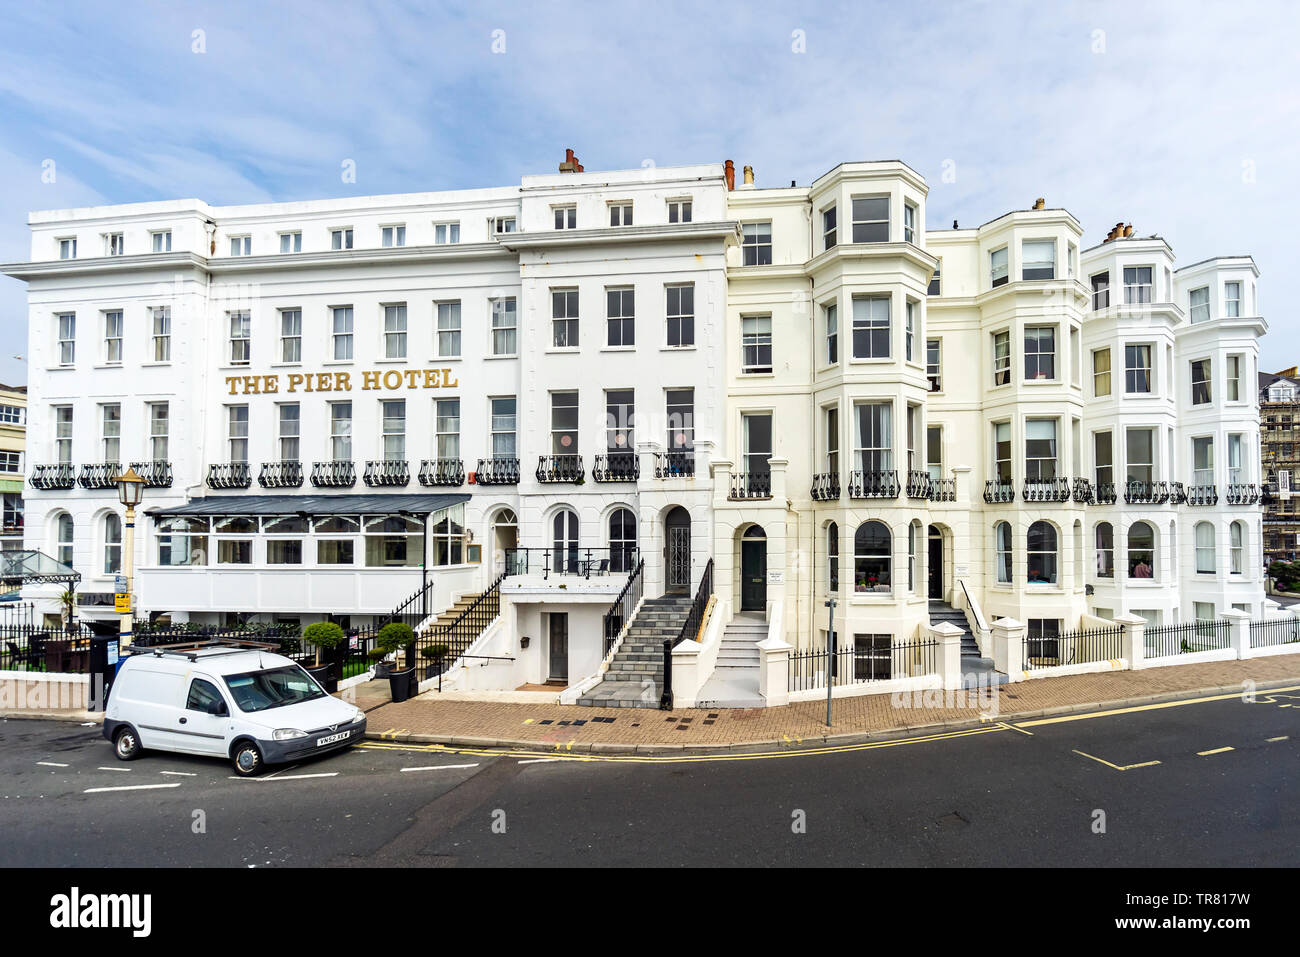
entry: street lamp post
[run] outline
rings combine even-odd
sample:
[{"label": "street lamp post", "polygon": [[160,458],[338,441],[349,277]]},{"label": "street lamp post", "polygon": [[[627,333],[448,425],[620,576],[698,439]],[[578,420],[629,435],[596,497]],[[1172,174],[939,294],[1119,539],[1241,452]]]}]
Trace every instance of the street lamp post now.
[{"label": "street lamp post", "polygon": [[145,481],[132,467],[115,478],[120,501],[125,507],[125,525],[123,541],[122,571],[125,582],[125,609],[119,605],[118,610],[121,614],[119,633],[119,649],[124,650],[131,644],[132,636],[134,607],[133,596],[133,569],[135,510],[142,500]]}]

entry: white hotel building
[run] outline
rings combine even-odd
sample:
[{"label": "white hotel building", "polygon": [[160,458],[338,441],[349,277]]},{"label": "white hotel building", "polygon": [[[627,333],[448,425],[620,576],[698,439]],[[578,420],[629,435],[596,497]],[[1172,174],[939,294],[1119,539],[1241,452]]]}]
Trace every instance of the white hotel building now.
[{"label": "white hotel building", "polygon": [[[693,595],[711,558],[717,617],[739,623],[769,619],[798,648],[825,641],[826,598],[838,598],[837,626],[861,648],[916,637],[938,609],[1023,621],[1038,635],[1127,612],[1162,624],[1263,607],[1256,343],[1267,327],[1255,310],[1257,270],[1249,257],[1214,258],[1178,269],[1164,239],[1123,235],[1084,249],[1081,225],[1064,209],[1013,210],[977,228],[928,229],[925,180],[901,162],[842,163],[806,187],[758,189],[720,165],[587,173],[570,156],[561,173],[525,177],[520,186],[228,208],[192,200],[32,213],[32,261],[3,268],[30,285],[27,544],[77,567],[87,593],[109,597],[121,556],[121,522],[111,477],[130,462],[150,479],[135,557],[139,612],[217,624],[233,615],[306,622],[331,615],[357,625],[388,614],[428,578],[430,610],[442,613],[500,581],[501,613],[488,652],[516,659],[500,686],[546,681],[575,685],[597,672],[605,651],[602,619],[640,561],[644,596]],[[28,592],[56,613],[57,596],[38,587]]]}]

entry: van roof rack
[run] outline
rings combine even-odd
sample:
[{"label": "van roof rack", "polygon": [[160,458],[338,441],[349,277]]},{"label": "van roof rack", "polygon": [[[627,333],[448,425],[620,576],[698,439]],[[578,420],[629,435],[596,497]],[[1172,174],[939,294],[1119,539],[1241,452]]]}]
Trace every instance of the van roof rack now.
[{"label": "van roof rack", "polygon": [[198,660],[199,653],[209,651],[220,651],[226,654],[231,654],[247,650],[277,651],[279,646],[274,643],[228,638],[222,638],[141,648],[137,653],[142,654],[148,653],[158,657],[165,655],[176,655],[185,657],[192,661]]}]

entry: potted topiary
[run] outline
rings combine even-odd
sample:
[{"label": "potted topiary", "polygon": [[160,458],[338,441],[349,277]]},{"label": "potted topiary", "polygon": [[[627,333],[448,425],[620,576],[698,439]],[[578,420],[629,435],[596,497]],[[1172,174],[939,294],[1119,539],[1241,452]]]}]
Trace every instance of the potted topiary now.
[{"label": "potted topiary", "polygon": [[[415,635],[410,626],[400,622],[391,622],[380,629],[376,637],[376,646],[386,654],[392,654],[412,644],[415,640]],[[395,702],[403,701],[414,695],[414,688],[417,684],[415,662],[410,660],[405,668],[400,669],[395,666],[389,674],[391,698]]]},{"label": "potted topiary", "polygon": [[328,651],[337,647],[344,639],[343,629],[337,623],[321,621],[307,626],[302,633],[302,641],[315,647],[316,651],[315,665],[307,669],[318,682],[322,684],[327,692],[333,693],[337,691],[338,685],[337,679],[332,676],[330,665],[321,663],[322,650]]},{"label": "potted topiary", "polygon": [[438,643],[425,648],[421,653],[428,661],[425,672],[425,680],[435,677],[440,672],[442,660],[449,650],[449,645]]}]

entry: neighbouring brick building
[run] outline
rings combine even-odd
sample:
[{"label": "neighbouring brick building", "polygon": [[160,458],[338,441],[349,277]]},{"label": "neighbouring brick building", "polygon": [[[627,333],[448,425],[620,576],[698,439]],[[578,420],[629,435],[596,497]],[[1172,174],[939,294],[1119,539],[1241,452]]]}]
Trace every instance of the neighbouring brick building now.
[{"label": "neighbouring brick building", "polygon": [[1297,367],[1293,366],[1276,374],[1259,374],[1262,473],[1269,493],[1265,499],[1264,530],[1264,558],[1266,563],[1277,561],[1294,561],[1300,558],[1300,496],[1295,495],[1295,483],[1300,470],[1300,380]]}]

